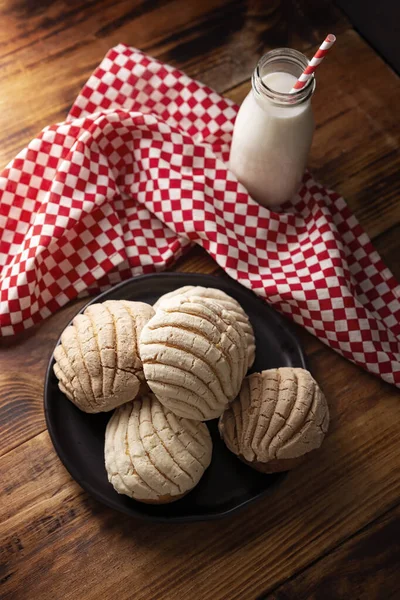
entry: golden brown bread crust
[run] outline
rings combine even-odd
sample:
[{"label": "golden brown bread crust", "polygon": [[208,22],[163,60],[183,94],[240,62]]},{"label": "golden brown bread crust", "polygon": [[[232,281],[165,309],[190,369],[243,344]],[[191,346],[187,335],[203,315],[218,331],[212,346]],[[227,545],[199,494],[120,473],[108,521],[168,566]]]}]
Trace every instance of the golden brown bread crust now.
[{"label": "golden brown bread crust", "polygon": [[266,463],[262,463],[257,461],[250,462],[244,459],[242,456],[238,456],[239,459],[250,467],[262,473],[267,474],[271,474],[275,473],[288,471],[296,468],[311,458],[315,454],[316,450],[315,450],[303,455],[296,458],[286,459],[275,459],[270,461]]},{"label": "golden brown bread crust", "polygon": [[252,374],[244,380],[239,396],[230,405],[219,420],[219,429],[221,436],[230,450],[254,468],[261,470],[261,465],[266,465],[264,472],[274,472],[291,468],[299,463],[298,459],[310,453],[321,445],[329,424],[329,412],[325,397],[310,373],[304,369],[280,368]]},{"label": "golden brown bread crust", "polygon": [[177,416],[161,404],[152,393],[117,408],[107,425],[105,439],[105,463],[108,479],[118,493],[127,495],[139,501],[151,504],[164,504],[178,500],[195,487],[210,464],[212,451],[212,442],[207,426],[199,421],[191,421]]},{"label": "golden brown bread crust", "polygon": [[207,420],[219,417],[230,401],[234,399],[238,393],[247,369],[247,359],[246,336],[230,313],[215,302],[199,297],[176,296],[163,304],[142,330],[139,346],[145,377],[152,391],[162,403],[176,414],[189,419]]},{"label": "golden brown bread crust", "polygon": [[54,354],[55,361],[54,372],[59,381],[59,389],[84,412],[93,413],[109,411],[118,406],[135,398],[144,380],[142,365],[138,351],[138,338],[144,325],[154,313],[153,307],[144,303],[120,300],[94,304],[87,307],[83,314],[78,314],[62,334],[60,343],[56,348]]},{"label": "golden brown bread crust", "polygon": [[176,496],[166,495],[161,496],[157,499],[140,499],[140,502],[145,504],[152,505],[158,505],[167,504],[178,501],[188,494],[191,490],[188,490],[188,491],[182,494]]},{"label": "golden brown bread crust", "polygon": [[240,304],[233,298],[218,288],[208,288],[201,286],[184,286],[160,297],[153,307],[156,310],[162,307],[163,303],[179,295],[190,297],[201,297],[218,303],[229,312],[230,312],[244,332],[246,336],[247,350],[248,357],[247,368],[249,368],[253,365],[255,358],[255,353],[256,349],[254,332],[248,316]]}]

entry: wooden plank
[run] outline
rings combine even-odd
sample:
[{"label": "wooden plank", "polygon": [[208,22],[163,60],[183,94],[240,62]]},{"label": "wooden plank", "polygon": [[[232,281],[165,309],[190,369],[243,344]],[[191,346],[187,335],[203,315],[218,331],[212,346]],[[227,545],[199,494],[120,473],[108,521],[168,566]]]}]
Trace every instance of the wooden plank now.
[{"label": "wooden plank", "polygon": [[79,300],[71,303],[56,315],[26,332],[12,338],[0,338],[0,360],[1,364],[0,383],[0,455],[9,451],[23,441],[37,434],[45,428],[43,409],[43,387],[45,374],[50,355],[61,332],[78,310],[88,300]]},{"label": "wooden plank", "polygon": [[23,590],[29,589],[31,597],[47,599],[61,596],[66,599],[109,597],[117,590],[119,599],[178,598],[249,600],[276,587],[385,512],[398,501],[400,490],[399,472],[400,410],[398,390],[365,373],[327,349],[323,348],[311,357],[311,368],[327,394],[332,417],[329,435],[320,451],[312,461],[291,474],[267,497],[240,513],[219,522],[164,526],[127,519],[91,500],[71,481],[55,455],[46,431],[0,458],[0,477],[5,491],[0,516],[0,533],[4,573],[3,598],[15,598]]},{"label": "wooden plank", "polygon": [[121,42],[137,47],[179,67],[222,92],[249,77],[259,56],[270,47],[289,45],[305,50],[318,41],[324,34],[328,23],[338,31],[348,28],[348,23],[328,0],[273,0],[265,9],[265,3],[256,1],[245,3],[240,0],[188,0],[184,2],[180,0],[133,3],[128,1],[96,0],[71,5],[59,2],[37,7],[35,3],[17,3],[7,0],[0,9],[1,28],[0,41],[0,64],[2,75],[2,109],[0,113],[0,166],[4,166],[42,127],[57,121],[62,121],[80,89],[109,48]]},{"label": "wooden plank", "polygon": [[393,227],[374,240],[374,245],[376,249],[380,254],[386,264],[391,270],[398,281],[400,281],[400,224],[393,226]]},{"label": "wooden plank", "polygon": [[353,537],[341,545],[328,555],[319,560],[304,571],[269,594],[260,596],[259,600],[287,600],[291,598],[298,600],[316,600],[320,598],[357,598],[357,600],[388,600],[400,597],[400,584],[398,558],[400,554],[400,506],[397,506]]},{"label": "wooden plank", "polygon": [[172,271],[187,272],[210,274],[220,274],[224,272],[205,250],[198,246],[194,246],[187,255],[178,260],[175,265],[171,269]]}]

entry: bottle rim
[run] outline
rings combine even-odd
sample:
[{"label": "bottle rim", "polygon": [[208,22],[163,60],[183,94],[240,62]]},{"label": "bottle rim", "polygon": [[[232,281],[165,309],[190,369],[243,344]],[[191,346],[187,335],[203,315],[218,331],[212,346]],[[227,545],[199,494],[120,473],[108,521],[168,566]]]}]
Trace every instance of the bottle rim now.
[{"label": "bottle rim", "polygon": [[279,92],[269,87],[263,80],[262,70],[267,66],[276,63],[286,63],[292,66],[292,75],[299,77],[309,63],[307,57],[299,51],[289,48],[280,48],[270,51],[263,55],[258,62],[252,76],[252,86],[254,91],[257,95],[268,99],[274,104],[278,106],[297,106],[309,100],[315,91],[316,83],[314,73],[309,79],[304,87],[292,93]]}]

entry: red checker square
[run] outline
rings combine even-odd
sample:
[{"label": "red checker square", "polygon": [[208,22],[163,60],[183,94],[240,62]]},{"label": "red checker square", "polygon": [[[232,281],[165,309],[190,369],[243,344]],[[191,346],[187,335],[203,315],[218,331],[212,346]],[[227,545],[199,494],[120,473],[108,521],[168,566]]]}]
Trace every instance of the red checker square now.
[{"label": "red checker square", "polygon": [[165,233],[163,229],[157,229],[153,231],[153,234],[157,239],[161,239],[165,237]]},{"label": "red checker square", "polygon": [[31,308],[30,306],[22,310],[22,320],[24,321],[31,317]]},{"label": "red checker square", "polygon": [[304,317],[302,317],[304,326],[312,329],[313,327],[313,323],[312,319]]},{"label": "red checker square", "polygon": [[332,300],[329,298],[324,298],[320,300],[319,301],[319,306],[321,310],[321,311],[326,310],[332,310]]},{"label": "red checker square", "polygon": [[354,308],[355,306],[355,301],[353,297],[351,296],[344,296],[343,299],[344,307],[347,308]]},{"label": "red checker square", "polygon": [[215,231],[207,231],[207,237],[210,242],[216,242],[218,238],[218,233]]},{"label": "red checker square", "polygon": [[[237,267],[238,262],[237,259],[230,256],[227,256],[225,262],[227,268],[236,269]],[[244,272],[242,275],[243,278],[244,274]],[[246,273],[246,277],[247,279],[247,275]]]},{"label": "red checker square", "polygon": [[209,211],[205,211],[204,213],[204,217],[205,221],[212,222],[214,221],[214,215],[213,213]]},{"label": "red checker square", "polygon": [[172,222],[174,221],[173,212],[169,211],[164,211],[163,213],[163,217],[166,222]]},{"label": "red checker square", "polygon": [[38,312],[34,312],[36,313],[32,313],[31,317],[34,322],[35,323],[39,323],[42,319],[42,317],[40,313]]},{"label": "red checker square", "polygon": [[379,369],[381,374],[386,373],[392,373],[393,369],[393,368],[392,364],[390,360],[386,360],[388,361],[380,362],[379,363]]},{"label": "red checker square", "polygon": [[[117,90],[120,90],[124,83],[125,82],[118,78],[116,78],[112,85],[113,88]],[[123,97],[126,98],[126,96]]]},{"label": "red checker square", "polygon": [[11,275],[9,281],[9,285],[8,283],[9,288],[16,287],[17,287],[17,283],[18,275]]},{"label": "red checker square", "polygon": [[95,256],[90,256],[84,260],[85,265],[91,270],[92,270],[99,265],[98,261],[93,257]]},{"label": "red checker square", "polygon": [[59,205],[58,208],[58,215],[61,216],[68,217],[70,213],[70,208],[65,206]]},{"label": "red checker square", "polygon": [[101,107],[106,109],[110,106],[112,102],[109,98],[105,97],[103,97],[100,104]]},{"label": "red checker square", "polygon": [[341,287],[340,286],[336,286],[334,287],[330,287],[329,290],[330,296],[333,298],[339,298],[343,296],[343,292]]},{"label": "red checker square", "polygon": [[91,101],[89,101],[86,106],[85,110],[89,113],[92,113],[96,112],[97,106]]},{"label": "red checker square", "polygon": [[364,354],[365,362],[368,363],[376,364],[378,362],[377,357],[377,353],[375,352],[365,352],[364,350]]},{"label": "red checker square", "polygon": [[336,275],[336,270],[332,267],[327,267],[322,270],[323,274],[325,278],[331,277],[335,277]]},{"label": "red checker square", "polygon": [[11,193],[15,194],[16,192],[17,186],[17,182],[8,179],[6,184],[5,186],[5,190]]},{"label": "red checker square", "polygon": [[27,284],[19,284],[18,289],[18,291],[20,298],[28,297],[30,296],[30,292],[29,287]]},{"label": "red checker square", "polygon": [[217,255],[220,254],[224,256],[228,255],[229,250],[229,246],[225,244],[219,243],[217,245],[216,253]]},{"label": "red checker square", "polygon": [[[117,250],[116,249],[114,245],[110,242],[107,242],[102,248],[103,252],[108,256],[111,256],[115,254]],[[123,249],[122,251],[119,252],[123,252]]]},{"label": "red checker square", "polygon": [[49,285],[47,289],[52,296],[56,296],[62,291],[60,287],[57,282],[54,282],[50,285]]},{"label": "red checker square", "polygon": [[193,213],[191,209],[183,209],[182,211],[182,215],[183,219],[187,221],[191,221],[193,218]]},{"label": "red checker square", "polygon": [[[40,147],[40,151],[45,154],[51,155],[52,147],[52,145],[53,143],[42,139]],[[58,137],[65,139],[63,138],[65,137],[60,134],[56,134],[60,136]]]},{"label": "red checker square", "polygon": [[[72,269],[68,271],[64,273],[64,274],[71,283],[72,283],[78,280],[79,278],[79,276],[77,272],[73,269]],[[78,264],[82,264],[80,260]]]},{"label": "red checker square", "polygon": [[[66,136],[58,132],[55,136],[54,138],[54,142],[53,143],[61,146],[65,146],[64,145],[66,139]],[[51,153],[50,151],[49,153]]]},{"label": "red checker square", "polygon": [[215,118],[216,123],[221,126],[227,122],[227,118],[222,113]]},{"label": "red checker square", "polygon": [[93,91],[94,90],[87,85],[81,90],[81,95],[85,97],[86,98],[88,98],[92,95]]},{"label": "red checker square", "polygon": [[31,179],[31,174],[21,171],[19,179],[19,181],[21,184],[28,185]]},{"label": "red checker square", "polygon": [[83,191],[85,190],[87,185],[87,181],[79,177],[75,185],[75,189],[80,190],[78,191]]},{"label": "red checker square", "polygon": [[55,280],[60,279],[63,275],[63,273],[59,265],[55,265],[54,267],[49,270],[49,272],[54,279]]},{"label": "red checker square", "polygon": [[94,278],[92,272],[89,271],[81,275],[81,278],[82,280],[86,285],[87,286],[91,285],[94,280]]},{"label": "red checker square", "polygon": [[[81,259],[78,253],[77,252],[68,256],[68,260],[72,267],[76,267],[81,263]],[[75,250],[76,250],[83,245],[77,238],[74,242]]]},{"label": "red checker square", "polygon": [[52,312],[58,311],[57,310],[61,307],[55,298],[53,298],[47,301],[49,302],[46,303],[46,307]]},{"label": "red checker square", "polygon": [[[31,148],[28,148],[26,155],[26,159],[35,163],[38,155],[38,151]],[[20,159],[22,163],[23,160],[24,159]]]},{"label": "red checker square", "polygon": [[367,297],[368,297],[369,303],[371,303],[375,300],[381,296],[377,290],[378,289],[371,288],[373,289],[369,289],[366,293]]},{"label": "red checker square", "polygon": [[[323,243],[325,243],[327,249],[333,250],[337,250],[337,241],[335,240],[327,240]],[[338,240],[340,239],[338,235]]]},{"label": "red checker square", "polygon": [[110,241],[114,241],[115,239],[119,239],[119,234],[115,229],[111,227],[112,228],[107,229],[105,232]]},{"label": "red checker square", "polygon": [[258,269],[257,265],[249,265],[248,269],[249,273],[256,274],[258,273]]},{"label": "red checker square", "polygon": [[[360,326],[359,323],[360,322],[356,319],[347,319],[347,327],[348,331],[358,331]],[[346,319],[345,313],[344,312],[344,316],[341,317],[341,319]]]},{"label": "red checker square", "polygon": [[[192,81],[187,85],[187,89],[194,94],[198,89],[198,86],[197,82],[193,81]],[[176,71],[174,74],[176,73],[176,77],[180,77],[180,75],[179,71]]]},{"label": "red checker square", "polygon": [[[43,165],[36,163],[34,167],[33,174],[39,177],[41,177],[44,175],[44,171],[45,167]],[[25,183],[29,183],[29,181],[26,181]],[[29,177],[29,180],[30,180],[31,177]]]},{"label": "red checker square", "polygon": [[[120,66],[118,64],[114,63],[109,70],[109,71],[115,75],[117,74],[120,69]],[[117,57],[112,57],[115,58]],[[112,83],[111,86],[112,88]]]},{"label": "red checker square", "polygon": [[184,222],[180,223],[182,222],[176,223],[175,221],[174,226],[175,228],[177,233],[185,233],[186,231],[185,223]]},{"label": "red checker square", "polygon": [[16,312],[21,310],[21,306],[19,300],[17,299],[11,299],[8,301],[10,312]]},{"label": "red checker square", "polygon": [[309,248],[304,251],[303,250],[303,255],[305,259],[310,258],[315,255],[314,249],[312,247],[310,248]]},{"label": "red checker square", "polygon": [[381,274],[381,273],[378,272],[376,273],[370,277],[370,281],[376,286],[380,285],[384,280]]},{"label": "red checker square", "polygon": [[[319,264],[319,263],[316,264],[308,266],[308,269],[311,274],[320,272],[321,268]],[[322,286],[322,284],[318,285],[320,286],[318,287],[326,287],[326,281],[325,284]],[[320,282],[325,280],[319,280]]]}]

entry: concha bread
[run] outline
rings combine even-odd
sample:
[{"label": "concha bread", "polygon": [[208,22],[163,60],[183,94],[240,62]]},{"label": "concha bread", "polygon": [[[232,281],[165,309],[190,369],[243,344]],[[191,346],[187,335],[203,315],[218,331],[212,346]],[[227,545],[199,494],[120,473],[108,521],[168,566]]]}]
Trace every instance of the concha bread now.
[{"label": "concha bread", "polygon": [[208,288],[200,286],[184,286],[171,292],[167,293],[160,297],[158,301],[154,304],[154,310],[160,308],[165,301],[180,295],[188,297],[201,297],[215,301],[232,314],[244,332],[247,338],[248,368],[252,366],[254,362],[256,349],[254,332],[248,316],[239,303],[233,298],[221,290],[216,288]]},{"label": "concha bread", "polygon": [[177,416],[159,402],[154,395],[150,394],[139,398],[118,408],[112,416],[106,428],[105,445],[105,464],[109,480],[118,493],[127,495],[141,502],[155,504],[167,503],[179,499],[196,486],[210,463],[212,452],[212,441],[206,425],[198,421],[191,421]]},{"label": "concha bread", "polygon": [[180,416],[198,420],[206,420],[219,417],[230,401],[234,399],[239,392],[247,367],[246,336],[229,311],[225,310],[221,305],[204,298],[194,297],[178,296],[163,303],[142,330],[139,347],[146,381],[161,403]]},{"label": "concha bread", "polygon": [[308,453],[321,445],[329,426],[329,412],[325,397],[310,373],[302,368],[279,368],[252,374],[245,379],[238,397],[223,414],[219,422],[219,431],[228,448],[246,462],[258,470],[265,472],[275,472],[289,469],[302,462]]},{"label": "concha bread", "polygon": [[124,301],[105,301],[107,302],[90,305],[83,313],[76,316],[71,324],[63,332],[60,343],[55,350],[54,355],[55,359],[54,372],[59,381],[59,389],[84,412],[95,413],[108,411],[135,398],[144,382],[143,370],[138,350],[138,338],[144,325],[154,314],[153,308],[145,303]]}]

